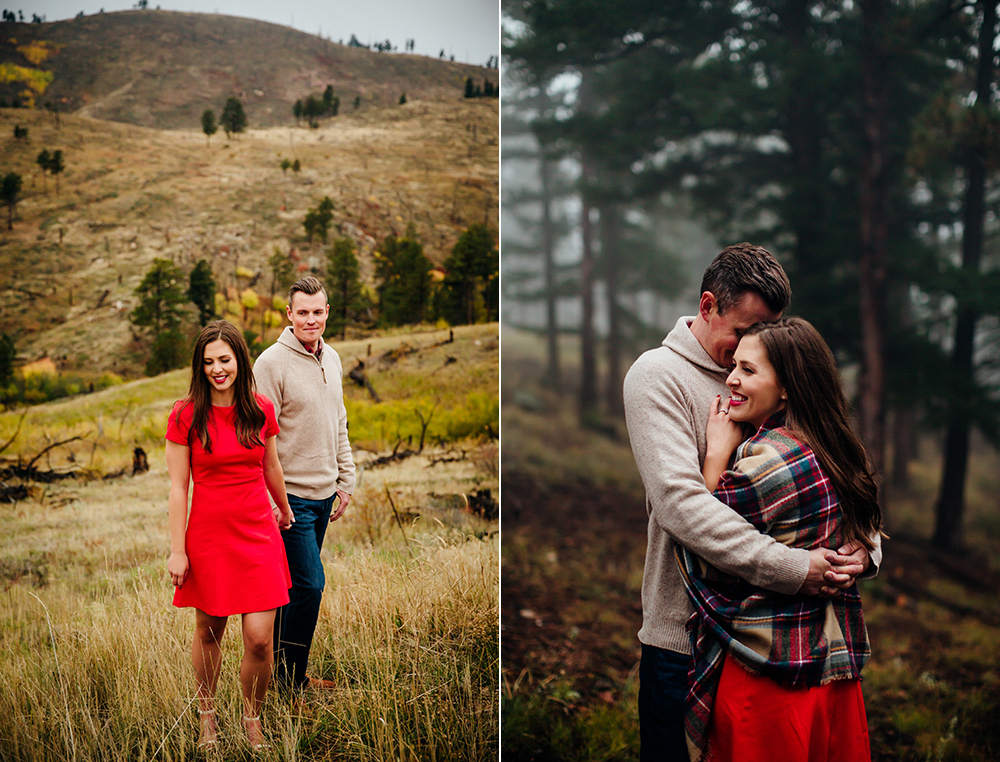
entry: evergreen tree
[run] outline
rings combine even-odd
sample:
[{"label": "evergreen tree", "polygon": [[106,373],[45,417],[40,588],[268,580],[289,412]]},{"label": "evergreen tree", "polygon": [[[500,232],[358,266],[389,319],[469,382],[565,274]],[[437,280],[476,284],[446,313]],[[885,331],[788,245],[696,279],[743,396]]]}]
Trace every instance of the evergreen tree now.
[{"label": "evergreen tree", "polygon": [[293,113],[296,119],[297,126],[299,125],[304,109],[304,104],[302,100],[298,98],[293,106]]},{"label": "evergreen tree", "polygon": [[8,206],[8,230],[13,230],[13,219],[16,209],[17,200],[23,184],[21,176],[15,172],[9,172],[4,176],[0,182],[0,199]]},{"label": "evergreen tree", "polygon": [[323,94],[322,100],[325,107],[325,114],[328,116],[336,116],[339,109],[339,97],[335,96],[335,91],[332,85],[328,85]]},{"label": "evergreen tree", "polygon": [[379,323],[383,325],[396,326],[423,322],[426,318],[431,295],[431,261],[423,254],[423,246],[416,238],[415,231],[410,227],[402,240],[390,233],[376,253],[376,274],[379,305]]},{"label": "evergreen tree", "polygon": [[495,299],[488,289],[491,279],[497,275],[499,266],[498,253],[491,234],[485,224],[475,224],[463,232],[444,264],[446,274],[441,295],[442,315],[451,324],[473,324],[481,318],[489,319],[494,317],[496,305]]},{"label": "evergreen tree", "polygon": [[228,138],[233,135],[244,131],[248,125],[248,120],[241,102],[238,97],[232,96],[227,99],[221,116],[219,121]]},{"label": "evergreen tree", "polygon": [[218,125],[216,124],[214,112],[212,109],[206,109],[201,116],[201,120],[202,130],[206,136],[206,145],[209,146],[211,136],[215,134],[218,129]]},{"label": "evergreen tree", "polygon": [[468,76],[465,81],[465,85],[464,98],[474,98],[476,95],[476,87],[473,80],[471,76]]},{"label": "evergreen tree", "polygon": [[185,342],[180,330],[184,305],[188,302],[182,286],[184,279],[183,272],[170,260],[157,258],[135,292],[140,302],[129,316],[130,322],[136,327],[145,331],[152,340],[151,351],[146,367],[147,375],[154,375],[183,365],[185,361]]},{"label": "evergreen tree", "polygon": [[42,171],[43,177],[45,179],[46,193],[47,191],[47,175],[49,171],[51,159],[51,156],[48,149],[43,149],[36,158],[36,162]]},{"label": "evergreen tree", "polygon": [[65,164],[62,150],[56,149],[51,155],[49,163],[49,170],[56,179],[57,187],[57,195],[60,191],[59,175],[65,170]]},{"label": "evergreen tree", "polygon": [[0,333],[0,387],[6,388],[11,384],[14,378],[14,364],[16,357],[16,347],[13,338],[5,332]]},{"label": "evergreen tree", "polygon": [[315,209],[308,209],[304,222],[304,226],[308,241],[311,243],[314,236],[318,236],[323,243],[326,243],[328,236],[330,224],[332,223],[334,205],[332,201],[329,197],[324,197]]},{"label": "evergreen tree", "polygon": [[216,285],[210,264],[203,258],[195,266],[190,273],[187,294],[190,301],[194,303],[198,311],[199,324],[203,327],[215,317],[215,301]]},{"label": "evergreen tree", "polygon": [[407,102],[407,100],[405,92],[401,94],[399,101],[399,105],[405,105]]},{"label": "evergreen tree", "polygon": [[275,245],[272,256],[268,260],[268,265],[271,276],[269,291],[270,303],[273,307],[273,302],[275,294],[291,285],[292,280],[293,264],[289,256],[281,252],[281,250]]},{"label": "evergreen tree", "polygon": [[319,123],[319,117],[323,116],[327,110],[326,106],[323,100],[310,95],[305,102],[303,110],[303,115],[307,120],[310,127],[314,129],[318,127]]},{"label": "evergreen tree", "polygon": [[329,294],[330,314],[328,325],[333,332],[339,332],[342,342],[346,337],[346,325],[364,310],[364,292],[360,277],[360,270],[353,243],[350,238],[342,237],[336,240],[328,256],[327,279],[327,286]]},{"label": "evergreen tree", "polygon": [[282,169],[283,174],[286,174],[288,169],[292,167],[292,162],[287,158],[283,158],[280,164],[280,168]]}]

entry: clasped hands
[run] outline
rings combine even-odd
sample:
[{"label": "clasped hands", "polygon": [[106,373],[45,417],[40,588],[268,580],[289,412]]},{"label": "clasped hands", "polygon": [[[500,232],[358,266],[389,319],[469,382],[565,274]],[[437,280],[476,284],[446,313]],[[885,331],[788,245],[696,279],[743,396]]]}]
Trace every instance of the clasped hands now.
[{"label": "clasped hands", "polygon": [[850,587],[855,581],[870,565],[869,553],[861,543],[853,541],[838,549],[816,548],[810,550],[810,566],[806,579],[799,590],[800,594],[833,596]]},{"label": "clasped hands", "polygon": [[272,511],[280,531],[286,531],[295,523],[295,519],[290,507],[282,510],[276,505],[272,506]]}]

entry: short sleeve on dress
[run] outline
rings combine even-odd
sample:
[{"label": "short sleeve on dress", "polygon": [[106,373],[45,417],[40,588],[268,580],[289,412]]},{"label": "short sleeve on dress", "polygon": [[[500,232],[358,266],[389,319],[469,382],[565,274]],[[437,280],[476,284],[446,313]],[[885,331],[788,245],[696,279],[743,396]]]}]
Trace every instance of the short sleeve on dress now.
[{"label": "short sleeve on dress", "polygon": [[273,404],[269,398],[265,395],[257,394],[258,403],[265,414],[264,438],[266,439],[277,435],[280,430],[276,418]]},{"label": "short sleeve on dress", "polygon": [[166,435],[166,439],[172,442],[186,446],[189,446],[189,434],[191,419],[191,411],[185,400],[181,400],[175,403],[168,418],[168,423]]}]

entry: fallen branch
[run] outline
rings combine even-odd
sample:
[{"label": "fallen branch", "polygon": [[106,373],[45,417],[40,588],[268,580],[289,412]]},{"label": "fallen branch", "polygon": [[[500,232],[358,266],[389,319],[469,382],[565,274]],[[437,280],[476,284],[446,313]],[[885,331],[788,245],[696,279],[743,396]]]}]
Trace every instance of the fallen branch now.
[{"label": "fallen branch", "polygon": [[404,460],[417,454],[415,451],[409,449],[399,450],[403,440],[399,440],[395,446],[391,454],[377,458],[367,465],[373,468]]},{"label": "fallen branch", "polygon": [[68,439],[55,442],[42,449],[24,468],[29,472],[34,470],[34,465],[43,455],[56,447],[75,441],[82,439],[84,435],[78,435]]}]

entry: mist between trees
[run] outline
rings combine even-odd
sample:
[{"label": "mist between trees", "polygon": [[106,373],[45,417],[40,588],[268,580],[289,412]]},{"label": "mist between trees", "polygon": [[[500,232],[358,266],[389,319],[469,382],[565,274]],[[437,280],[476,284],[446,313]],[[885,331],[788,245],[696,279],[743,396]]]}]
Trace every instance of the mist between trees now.
[{"label": "mist between trees", "polygon": [[940,548],[961,548],[970,437],[977,429],[994,448],[1000,443],[1000,270],[998,264],[1000,136],[996,97],[996,3],[893,3],[886,0],[823,3],[685,2],[662,6],[606,0],[588,4],[531,1],[505,4],[506,61],[503,121],[504,322],[535,328],[547,336],[546,382],[556,387],[567,381],[558,337],[576,333],[580,341],[579,407],[582,420],[621,416],[621,379],[633,358],[658,342],[695,297],[705,263],[726,244],[747,240],[771,249],[787,269],[793,286],[792,312],[814,322],[856,383],[856,420],[882,478],[904,488],[920,431],[944,441],[933,543]]}]

